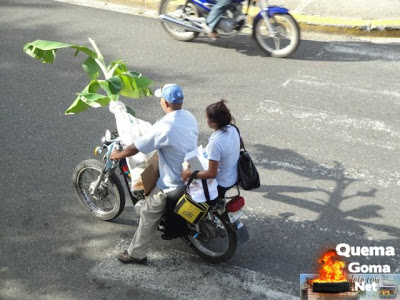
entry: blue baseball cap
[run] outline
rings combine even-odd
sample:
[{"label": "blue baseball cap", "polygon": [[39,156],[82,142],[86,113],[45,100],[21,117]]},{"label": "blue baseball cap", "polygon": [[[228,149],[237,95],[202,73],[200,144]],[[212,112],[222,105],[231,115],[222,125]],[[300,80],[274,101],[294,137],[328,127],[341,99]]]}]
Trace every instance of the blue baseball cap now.
[{"label": "blue baseball cap", "polygon": [[166,84],[161,88],[156,90],[154,94],[156,97],[163,98],[168,102],[174,104],[181,104],[183,101],[184,97],[183,92],[181,87],[175,84]]}]

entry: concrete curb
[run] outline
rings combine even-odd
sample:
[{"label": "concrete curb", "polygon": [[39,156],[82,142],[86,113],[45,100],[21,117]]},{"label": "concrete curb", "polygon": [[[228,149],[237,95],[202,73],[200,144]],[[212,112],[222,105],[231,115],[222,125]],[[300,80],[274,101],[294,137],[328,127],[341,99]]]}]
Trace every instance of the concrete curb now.
[{"label": "concrete curb", "polygon": [[[292,16],[296,19],[302,31],[309,32],[315,32],[365,37],[400,38],[400,19],[388,20],[372,20],[350,19],[335,17],[325,17],[314,15],[304,15],[291,12]],[[65,2],[82,5],[87,2],[91,2],[89,6],[100,8],[107,9],[107,6],[121,6],[120,11],[125,9],[124,12],[152,17],[156,17],[160,0],[95,0],[57,0],[55,1]],[[252,24],[253,17],[257,15],[259,11],[259,7],[250,7],[249,14],[248,25]],[[126,10],[128,6],[130,9]]]},{"label": "concrete curb", "polygon": [[336,34],[343,34],[352,36],[375,37],[400,37],[400,20],[364,20],[350,19],[327,17],[304,15],[292,14],[299,24],[301,29],[305,31],[312,31]]},{"label": "concrete curb", "polygon": [[[316,32],[347,35],[352,36],[375,37],[400,37],[400,20],[372,20],[352,19],[333,17],[325,17],[314,15],[304,15],[291,12],[291,14],[297,21],[302,31],[312,32]],[[253,17],[258,14],[260,8],[251,7],[249,11],[249,16]]]}]

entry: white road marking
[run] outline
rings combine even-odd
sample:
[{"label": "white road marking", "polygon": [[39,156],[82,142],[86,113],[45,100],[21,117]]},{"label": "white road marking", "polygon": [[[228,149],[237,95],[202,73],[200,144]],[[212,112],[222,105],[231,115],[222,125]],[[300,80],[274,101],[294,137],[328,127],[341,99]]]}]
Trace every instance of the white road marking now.
[{"label": "white road marking", "polygon": [[327,177],[339,180],[343,179],[343,177],[361,180],[367,184],[376,185],[386,188],[393,186],[400,186],[400,172],[395,172],[389,175],[383,172],[376,170],[372,172],[368,170],[362,170],[350,167],[346,167],[345,169],[341,169],[333,165],[319,164],[321,165],[316,166],[305,161],[297,161],[293,160],[283,161],[275,161],[266,159],[259,161],[274,168],[274,169],[279,168],[289,170],[301,171],[307,173],[311,173],[323,177]]},{"label": "white road marking", "polygon": [[[351,86],[347,86],[343,84],[338,84],[330,82],[322,82],[310,80],[296,79],[294,79],[293,82],[303,84],[314,86],[319,86],[334,87],[339,89],[344,89],[351,90],[351,91],[370,95],[371,94],[383,95],[398,98],[400,98],[400,92],[396,91],[382,90],[371,90],[353,87]],[[396,104],[400,104],[400,102],[396,102]]]},{"label": "white road marking", "polygon": [[[400,131],[382,121],[375,120],[364,118],[356,118],[346,115],[338,115],[325,111],[293,105],[282,104],[275,101],[265,100],[259,106],[256,110],[256,114],[251,118],[253,122],[259,120],[263,122],[267,119],[279,120],[284,123],[296,123],[295,127],[300,129],[303,128],[308,132],[313,131],[318,131],[332,139],[348,143],[359,143],[369,147],[377,147],[389,151],[397,151],[400,147]],[[264,159],[260,162],[269,165],[274,169],[279,168],[310,173],[337,179],[343,178],[343,176],[361,180],[368,184],[377,185],[381,187],[400,186],[400,172],[393,172],[389,174],[384,170],[369,170],[346,167],[345,170],[338,169],[335,165],[326,165],[320,164],[317,166],[304,160],[298,161],[293,160],[279,161]],[[265,113],[273,115],[266,118]]]},{"label": "white road marking", "polygon": [[[250,296],[266,299],[276,299],[293,300],[298,298],[289,294],[289,290],[297,289],[297,283],[285,282],[248,269],[233,266],[229,262],[221,264],[208,264],[195,255],[169,249],[164,250],[160,248],[149,253],[149,260],[147,266],[133,265],[125,265],[121,263],[110,253],[90,270],[90,275],[108,282],[114,280],[144,291],[156,292],[157,294],[179,299],[213,299],[217,298],[232,299],[244,299]],[[121,241],[116,248],[127,247],[127,241]]]},{"label": "white road marking", "polygon": [[400,54],[397,48],[386,48],[385,51],[378,51],[378,46],[370,47],[365,47],[365,45],[357,44],[348,44],[344,43],[338,44],[329,43],[324,49],[324,51],[335,53],[349,54],[354,55],[358,57],[365,56],[376,59],[383,59],[391,61],[391,60],[396,61],[400,60]]},{"label": "white road marking", "polygon": [[291,80],[291,78],[289,79],[284,83],[283,82],[282,86],[286,86]]},{"label": "white road marking", "polygon": [[293,10],[293,12],[298,13],[302,12],[302,10],[306,7],[312,2],[315,0],[306,0],[302,2],[298,7]]},{"label": "white road marking", "polygon": [[383,121],[373,120],[365,118],[356,119],[347,115],[339,115],[333,114],[327,111],[313,109],[311,108],[307,108],[295,105],[283,105],[275,101],[266,100],[259,105],[258,111],[271,112],[269,113],[287,114],[298,119],[308,120],[320,122],[324,122],[324,124],[339,126],[361,130],[371,130],[386,134],[392,137],[400,138],[400,132],[399,132],[392,128]]}]

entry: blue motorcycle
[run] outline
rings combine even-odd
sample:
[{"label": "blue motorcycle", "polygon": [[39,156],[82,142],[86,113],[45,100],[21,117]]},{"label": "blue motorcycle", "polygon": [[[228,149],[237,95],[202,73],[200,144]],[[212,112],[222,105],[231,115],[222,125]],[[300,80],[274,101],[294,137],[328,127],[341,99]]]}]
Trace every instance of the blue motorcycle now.
[{"label": "blue motorcycle", "polygon": [[[236,34],[245,28],[249,8],[257,1],[261,10],[254,19],[252,29],[252,35],[255,40],[257,45],[268,55],[275,57],[286,57],[292,54],[296,49],[299,43],[300,37],[300,32],[298,24],[286,8],[277,6],[269,5],[268,0],[248,0],[246,13],[243,13],[243,4],[245,0],[232,0],[231,4],[218,23],[216,29],[219,35],[224,36],[231,36]],[[206,17],[216,2],[213,0],[162,0],[159,9],[159,16],[165,29],[174,39],[182,41],[189,41],[195,38],[201,33],[206,33]]]}]

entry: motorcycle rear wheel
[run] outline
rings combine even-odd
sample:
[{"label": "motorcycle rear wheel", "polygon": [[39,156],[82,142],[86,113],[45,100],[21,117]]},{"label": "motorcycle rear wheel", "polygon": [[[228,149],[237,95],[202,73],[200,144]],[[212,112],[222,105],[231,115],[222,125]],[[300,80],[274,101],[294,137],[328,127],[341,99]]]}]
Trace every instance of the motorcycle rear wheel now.
[{"label": "motorcycle rear wheel", "polygon": [[[192,40],[198,36],[200,32],[195,32],[189,31],[179,26],[163,21],[162,25],[169,35],[175,39],[181,41],[188,41]],[[167,15],[183,20],[178,16],[183,9],[183,5],[179,3],[186,3],[178,0],[162,0],[160,4],[159,11],[159,15]],[[192,17],[199,17],[199,13],[195,5],[190,2],[184,7],[189,11],[185,12]]]},{"label": "motorcycle rear wheel", "polygon": [[[220,215],[216,213],[210,214],[209,212],[208,218],[201,220],[199,224],[201,229],[203,227],[202,233],[196,238],[189,234],[185,239],[193,250],[196,253],[206,261],[214,263],[220,263],[228,260],[235,254],[237,247],[237,236],[232,225],[228,220],[227,214]],[[205,226],[204,226],[205,222],[209,223]],[[202,236],[206,233],[206,237]]]},{"label": "motorcycle rear wheel", "polygon": [[265,21],[262,17],[256,18],[253,23],[253,31],[252,35],[260,49],[264,51],[268,55],[280,58],[289,56],[297,49],[300,39],[300,30],[298,24],[290,14],[275,14],[270,20],[271,24],[277,32],[279,36],[273,36],[269,31]]},{"label": "motorcycle rear wheel", "polygon": [[110,174],[108,182],[102,181],[96,194],[91,193],[89,189],[94,185],[104,168],[104,163],[94,159],[90,159],[81,162],[75,169],[72,176],[74,188],[77,196],[80,201],[80,203],[98,218],[107,221],[111,220],[119,216],[125,207],[125,193],[122,185],[119,179],[115,173]]}]

